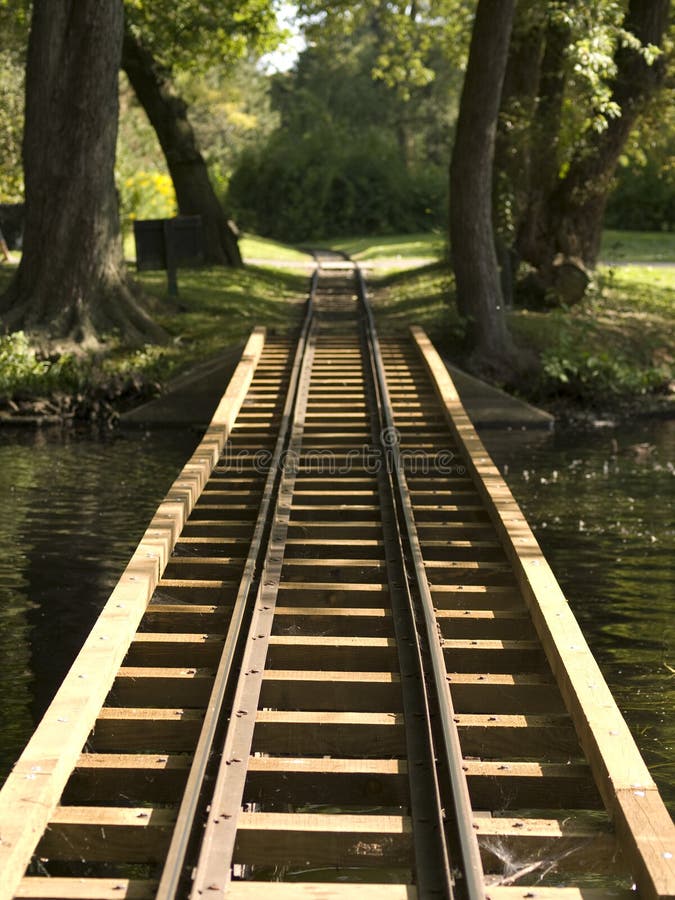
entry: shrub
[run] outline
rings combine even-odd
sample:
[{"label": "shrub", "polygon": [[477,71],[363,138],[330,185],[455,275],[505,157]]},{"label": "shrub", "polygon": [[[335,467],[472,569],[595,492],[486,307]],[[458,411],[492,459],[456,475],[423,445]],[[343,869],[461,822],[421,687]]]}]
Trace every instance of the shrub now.
[{"label": "shrub", "polygon": [[397,146],[390,136],[373,130],[356,139],[335,129],[309,132],[301,139],[282,131],[276,133],[264,148],[249,151],[241,159],[231,179],[227,203],[243,228],[266,236],[297,243],[310,239],[352,234],[384,234],[430,230],[445,223],[447,174],[430,166],[419,172],[408,171],[401,160]]},{"label": "shrub", "polygon": [[135,219],[144,219],[169,218],[176,214],[177,205],[172,181],[168,175],[155,171],[139,171],[125,179],[121,185],[121,206],[120,213],[125,228],[130,227]]}]

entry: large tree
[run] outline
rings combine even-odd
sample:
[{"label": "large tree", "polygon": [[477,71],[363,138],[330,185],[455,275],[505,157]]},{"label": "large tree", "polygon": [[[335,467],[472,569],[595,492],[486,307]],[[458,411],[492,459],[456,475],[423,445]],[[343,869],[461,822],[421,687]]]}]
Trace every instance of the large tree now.
[{"label": "large tree", "polygon": [[279,40],[272,0],[239,0],[232,4],[223,4],[217,0],[174,0],[170,3],[142,3],[137,0],[125,0],[127,15],[122,57],[122,66],[157,135],[174,186],[179,212],[186,215],[201,214],[204,227],[207,260],[212,263],[239,266],[242,262],[235,231],[214,191],[206,164],[188,114],[188,106],[176,89],[174,71],[203,70],[212,64],[238,60],[247,52],[269,49]]},{"label": "large tree", "polygon": [[560,252],[567,257],[579,257],[586,266],[594,267],[598,257],[604,212],[620,154],[637,119],[663,81],[665,74],[665,58],[661,51],[670,7],[670,0],[630,0],[623,26],[624,33],[614,56],[615,74],[611,82],[611,100],[619,114],[609,118],[603,130],[591,130],[587,137],[586,145],[575,153],[567,171],[552,193],[547,211],[549,238],[548,258]]},{"label": "large tree", "polygon": [[180,215],[201,215],[205,242],[206,260],[213,264],[223,264],[236,267],[242,264],[236,233],[214,191],[205,162],[189,119],[187,105],[177,92],[168,69],[161,66],[130,30],[126,29],[123,46],[122,65],[138,99],[157,135],[173,184]]},{"label": "large tree", "polygon": [[128,278],[123,259],[114,172],[118,111],[118,77],[123,31],[123,0],[34,0],[27,59],[25,127],[23,149],[26,200],[23,255],[14,280],[0,302],[1,323],[9,330],[23,329],[49,342],[76,342],[87,347],[97,344],[102,336],[116,334],[127,342],[139,343],[162,338],[164,334],[143,309]]},{"label": "large tree", "polygon": [[[670,0],[630,0],[626,8],[609,0],[586,5],[578,0],[559,0],[555,3],[530,0],[519,5],[519,20],[511,41],[509,69],[523,68],[528,74],[528,79],[506,78],[501,107],[501,151],[496,163],[501,171],[497,208],[509,208],[510,220],[502,230],[511,240],[516,256],[533,266],[537,275],[529,281],[548,297],[572,301],[581,298],[588,280],[588,272],[597,262],[605,207],[613,185],[616,166],[632,128],[663,82],[667,62],[662,50]],[[537,40],[527,42],[527,27],[538,21]],[[522,53],[524,43],[529,43],[531,54]],[[517,158],[521,166],[504,164]]]},{"label": "large tree", "polygon": [[468,322],[475,366],[507,373],[516,363],[516,353],[507,327],[495,248],[492,214],[492,168],[499,103],[506,64],[515,0],[479,0],[472,35],[468,62],[462,94],[450,170],[450,238],[459,309]]}]

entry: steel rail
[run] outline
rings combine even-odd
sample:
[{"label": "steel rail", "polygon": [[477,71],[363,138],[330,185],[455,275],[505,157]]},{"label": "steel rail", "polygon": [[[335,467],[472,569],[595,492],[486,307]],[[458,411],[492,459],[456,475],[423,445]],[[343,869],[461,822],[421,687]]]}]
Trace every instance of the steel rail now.
[{"label": "steel rail", "polygon": [[230,880],[235,841],[256,717],[254,713],[258,705],[281,573],[297,467],[293,463],[298,458],[302,440],[316,336],[316,320],[311,320],[306,337],[296,356],[297,375],[287,397],[288,420],[290,427],[286,458],[277,460],[278,488],[275,493],[271,532],[265,551],[265,558],[257,588],[250,625],[232,708],[233,712],[227,731],[194,876],[191,898],[200,898],[207,890],[209,898],[225,897]]},{"label": "steel rail", "polygon": [[[286,401],[251,544],[214,685],[156,896],[162,900],[174,900],[187,880],[186,864],[201,810],[208,810],[189,896],[225,896],[231,877],[231,867],[251,745],[266,655],[273,622],[296,473],[292,457],[300,453],[317,331],[312,305],[321,259],[315,255],[319,265],[314,273],[307,314],[297,346]],[[450,776],[463,869],[458,892],[473,900],[484,900],[483,878],[479,855],[477,867],[471,853],[480,851],[472,828],[467,842],[464,825],[471,828],[471,812],[440,644],[398,445],[388,439],[395,434],[393,415],[375,326],[360,269],[354,268],[363,311],[363,360],[370,383],[373,438],[379,437],[386,461],[379,478],[380,503],[385,540],[385,554],[394,604],[393,621],[399,650],[406,729],[407,756],[410,762],[410,793],[419,898],[444,897],[453,900],[456,889],[447,842],[444,803],[438,777],[432,715],[426,690],[423,654],[409,582],[413,581],[421,598],[425,624],[424,647],[432,661],[433,681],[442,723],[443,756]],[[213,769],[216,752],[220,761],[208,807],[204,780]],[[228,724],[222,720],[229,696],[233,710]],[[239,677],[234,684],[234,663],[239,664]],[[412,572],[405,556],[412,557]]]},{"label": "steel rail", "polygon": [[373,442],[382,452],[378,478],[386,564],[389,581],[393,624],[399,662],[405,731],[406,753],[409,765],[410,801],[418,895],[423,900],[436,897],[454,898],[455,894],[450,852],[448,848],[443,801],[436,766],[436,757],[430,707],[426,690],[423,652],[416,624],[414,601],[410,591],[410,571],[406,562],[405,537],[397,511],[396,488],[388,455],[388,440],[392,433],[385,407],[386,402],[378,374],[371,319],[363,317],[362,322],[363,361],[367,366],[372,407],[371,426]]},{"label": "steel rail", "polygon": [[462,858],[463,890],[468,900],[485,900],[485,880],[476,833],[473,828],[473,813],[466,778],[462,767],[463,759],[442,649],[439,639],[435,614],[413,511],[413,507],[402,461],[383,361],[373,315],[361,270],[355,265],[358,291],[364,313],[381,402],[381,408],[388,439],[382,442],[390,464],[391,476],[396,478],[399,506],[412,560],[414,578],[419,597],[425,632],[426,646],[432,666],[433,682],[441,724],[441,737],[443,756],[451,786],[455,828]]},{"label": "steel rail", "polygon": [[283,454],[287,446],[296,392],[308,337],[313,320],[315,295],[318,278],[318,266],[312,275],[306,313],[297,345],[289,382],[288,394],[282,414],[277,441],[273,452],[251,543],[237,593],[227,634],[216,672],[214,682],[168,850],[156,894],[157,900],[173,900],[187,876],[185,869],[188,852],[194,838],[195,822],[203,802],[204,784],[213,756],[215,744],[223,728],[222,716],[243,631],[260,578],[261,559],[266,548],[271,527],[271,511],[277,495]]}]

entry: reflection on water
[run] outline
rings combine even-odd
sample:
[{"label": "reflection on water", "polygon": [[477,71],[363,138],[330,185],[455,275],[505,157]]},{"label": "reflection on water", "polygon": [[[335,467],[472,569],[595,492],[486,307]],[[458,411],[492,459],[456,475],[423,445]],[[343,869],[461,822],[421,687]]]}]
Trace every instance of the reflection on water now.
[{"label": "reflection on water", "polygon": [[59,685],[162,497],[196,444],[198,436],[190,430],[124,434],[103,440],[50,430],[31,432],[0,429],[0,781],[5,777]]},{"label": "reflection on water", "polygon": [[617,429],[600,429],[591,433],[562,432],[549,436],[506,433],[484,433],[484,440],[524,510],[566,594],[670,810],[675,813],[675,651],[673,557],[675,530],[675,421],[667,421]]},{"label": "reflection on water", "polygon": [[[515,433],[485,434],[485,439],[536,531],[670,808],[675,810],[675,652],[672,621],[673,607],[672,551],[675,528],[672,503],[675,485],[675,422],[663,422],[640,428],[542,435]],[[196,443],[198,435],[188,430],[116,435],[105,440],[49,432],[27,433],[0,429],[0,779],[6,775],[59,684],[156,507]]]}]

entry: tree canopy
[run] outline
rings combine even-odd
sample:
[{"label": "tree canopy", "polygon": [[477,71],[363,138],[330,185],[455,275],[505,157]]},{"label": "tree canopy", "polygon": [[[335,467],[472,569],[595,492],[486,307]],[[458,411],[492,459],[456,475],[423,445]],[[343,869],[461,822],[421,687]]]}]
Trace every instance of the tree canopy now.
[{"label": "tree canopy", "polygon": [[467,45],[470,4],[456,0],[428,4],[339,3],[326,12],[322,4],[300,3],[299,11],[307,45],[292,71],[272,77],[272,105],[281,117],[280,126],[266,144],[248,150],[233,175],[229,197],[241,224],[267,235],[297,240],[348,232],[375,233],[444,227],[447,213],[447,170],[452,122],[455,116]]},{"label": "tree canopy", "polygon": [[670,0],[632,0],[627,4],[606,0],[586,4],[573,0],[558,0],[550,5],[531,0],[518,6],[501,106],[500,136],[496,164],[496,214],[501,239],[512,248],[513,256],[532,265],[537,272],[529,284],[542,297],[579,300],[588,282],[588,271],[595,267],[606,203],[614,185],[617,165],[643,112],[657,103],[662,109],[665,95],[659,93],[667,71],[668,45],[666,37]]},{"label": "tree canopy", "polygon": [[114,176],[114,162],[118,115],[118,72],[123,30],[122,0],[104,4],[91,0],[34,0],[26,67],[26,119],[23,149],[26,189],[25,233],[22,259],[13,281],[0,302],[1,321],[8,330],[25,329],[44,342],[97,346],[102,337],[114,334],[133,344],[162,337],[162,332],[140,305],[124,268]]},{"label": "tree canopy", "polygon": [[212,66],[232,62],[250,53],[260,54],[276,47],[281,36],[273,0],[229,0],[225,3],[213,0],[124,0],[127,26],[161,66],[172,69],[202,72]]},{"label": "tree canopy", "polygon": [[[275,47],[281,37],[277,0],[174,0],[122,0],[126,20],[124,65],[161,144],[167,167],[161,166],[151,132],[130,124],[134,108],[127,86],[122,91],[124,118],[117,168],[126,210],[133,214],[154,190],[158,201],[172,208],[166,173],[171,174],[180,212],[199,212],[212,225],[213,261],[239,261],[236,243],[221,204],[224,199],[243,227],[294,242],[323,238],[339,233],[381,233],[446,227],[450,162],[470,41],[478,23],[476,0],[415,0],[408,2],[338,0],[329,6],[316,0],[299,0],[295,8],[306,45],[291,71],[268,75],[255,63],[258,56]],[[517,0],[503,81],[493,171],[493,212],[503,285],[508,291],[509,273],[529,264],[544,302],[579,297],[595,262],[605,205],[614,221],[624,221],[627,208],[639,226],[673,227],[675,215],[674,120],[669,109],[673,24],[670,0]],[[0,52],[4,64],[0,80],[0,200],[19,200],[23,189],[20,153],[23,72],[30,2],[0,0]],[[142,199],[125,191],[138,171],[150,186]]]}]

